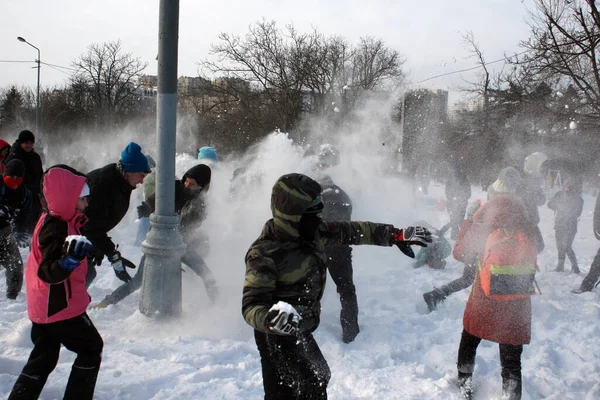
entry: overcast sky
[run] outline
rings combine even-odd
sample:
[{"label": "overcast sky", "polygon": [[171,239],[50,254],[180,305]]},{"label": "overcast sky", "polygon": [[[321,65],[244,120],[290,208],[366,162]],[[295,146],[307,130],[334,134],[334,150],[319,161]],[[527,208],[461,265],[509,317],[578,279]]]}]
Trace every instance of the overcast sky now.
[{"label": "overcast sky", "polygon": [[[530,0],[431,0],[427,1],[407,0],[373,0],[369,1],[343,0],[223,0],[214,2],[194,0],[180,0],[179,75],[197,76],[197,61],[207,57],[210,44],[216,42],[219,32],[244,34],[251,24],[263,18],[276,21],[281,27],[292,22],[299,31],[306,32],[313,27],[327,35],[342,35],[354,44],[362,35],[380,38],[406,58],[405,69],[411,82],[418,82],[433,76],[466,68],[475,65],[462,41],[462,35],[471,30],[489,62],[519,51],[518,41],[527,39],[529,32],[526,22],[526,7],[530,7]],[[124,49],[148,63],[147,74],[156,74],[158,16],[159,0],[0,0],[0,61],[35,60],[37,52],[15,38],[20,35],[40,49],[42,62],[68,67],[90,44],[121,39]],[[35,87],[37,70],[29,68],[35,64],[0,62],[0,89],[13,84]],[[435,79],[416,86],[451,90],[462,83],[462,79],[473,79],[473,72]],[[68,74],[42,65],[41,86],[58,85],[68,79]]]}]

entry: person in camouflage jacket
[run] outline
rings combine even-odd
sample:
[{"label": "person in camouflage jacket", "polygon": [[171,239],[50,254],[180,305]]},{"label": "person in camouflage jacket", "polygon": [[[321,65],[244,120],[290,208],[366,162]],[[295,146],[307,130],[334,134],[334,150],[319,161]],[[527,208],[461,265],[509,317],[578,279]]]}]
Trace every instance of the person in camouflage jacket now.
[{"label": "person in camouflage jacket", "polygon": [[398,229],[391,225],[366,222],[323,222],[321,218],[323,207],[321,186],[314,180],[302,174],[292,173],[279,178],[273,187],[271,199],[271,207],[273,218],[267,221],[260,236],[250,247],[245,257],[246,269],[242,303],[242,313],[247,323],[254,328],[255,338],[261,359],[265,399],[326,399],[326,390],[330,375],[329,367],[312,335],[319,325],[321,308],[320,303],[324,291],[327,272],[324,245],[371,245],[388,246],[397,245],[405,254],[415,257],[409,245],[426,246],[431,240],[430,232],[420,227]]}]

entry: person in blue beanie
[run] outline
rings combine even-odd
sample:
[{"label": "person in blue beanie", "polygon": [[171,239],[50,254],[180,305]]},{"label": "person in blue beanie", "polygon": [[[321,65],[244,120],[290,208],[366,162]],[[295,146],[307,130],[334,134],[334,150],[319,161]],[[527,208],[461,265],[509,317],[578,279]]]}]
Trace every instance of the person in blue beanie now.
[{"label": "person in blue beanie", "polygon": [[96,271],[95,267],[101,265],[104,255],[108,258],[117,277],[124,282],[130,281],[131,277],[125,268],[136,268],[135,264],[122,256],[108,234],[122,219],[128,211],[132,191],[138,186],[151,171],[148,160],[137,143],[131,142],[125,147],[118,162],[109,164],[104,167],[91,171],[88,175],[88,183],[90,187],[90,201],[85,213],[89,220],[87,224],[82,228],[82,233],[92,242],[94,249],[89,259],[86,283],[88,287],[96,277]]},{"label": "person in blue beanie", "polygon": [[216,149],[214,147],[204,146],[199,149],[198,158],[200,160],[206,161],[208,160],[210,165],[211,164],[219,162],[218,161],[218,157]]}]

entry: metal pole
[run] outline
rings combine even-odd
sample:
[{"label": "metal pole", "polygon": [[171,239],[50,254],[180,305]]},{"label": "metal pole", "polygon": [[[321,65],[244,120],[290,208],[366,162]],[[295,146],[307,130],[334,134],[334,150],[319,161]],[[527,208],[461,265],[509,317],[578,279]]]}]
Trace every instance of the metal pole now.
[{"label": "metal pole", "polygon": [[157,135],[158,153],[156,187],[156,211],[150,218],[152,228],[142,245],[142,249],[146,256],[142,286],[142,292],[139,309],[144,314],[151,317],[176,317],[180,315],[182,299],[181,260],[185,247],[178,229],[180,218],[175,213],[174,193],[175,189],[175,154],[176,132],[177,84],[179,0],[160,0],[159,21],[158,87],[157,106]]},{"label": "metal pole", "polygon": [[22,42],[27,44],[37,50],[38,56],[36,61],[37,65],[37,78],[36,101],[36,114],[35,129],[35,133],[39,139],[41,138],[40,125],[40,80],[41,64],[40,49],[32,44],[22,37],[18,36],[17,39]]},{"label": "metal pole", "polygon": [[36,104],[36,135],[41,138],[40,125],[40,80],[41,64],[40,51],[36,46],[36,49],[38,53],[37,64],[38,64],[37,69],[37,83]]}]

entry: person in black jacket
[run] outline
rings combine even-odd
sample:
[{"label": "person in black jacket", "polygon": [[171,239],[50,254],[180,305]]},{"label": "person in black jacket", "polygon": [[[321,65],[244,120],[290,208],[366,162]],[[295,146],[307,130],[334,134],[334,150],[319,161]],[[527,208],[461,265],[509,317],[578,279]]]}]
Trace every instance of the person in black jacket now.
[{"label": "person in black jacket", "polygon": [[13,159],[6,166],[0,186],[0,264],[6,269],[7,299],[16,299],[22,287],[23,281],[23,262],[18,247],[29,247],[31,235],[26,232],[28,218],[31,206],[31,193],[23,183],[23,177],[25,173],[25,168],[22,162],[17,159]]},{"label": "person in black jacket", "polygon": [[[586,292],[592,291],[597,284],[600,277],[600,247],[592,262],[590,269],[588,273],[582,282],[579,288],[573,290],[572,292],[576,294],[580,294]],[[596,200],[593,221],[593,229],[596,239],[600,240],[600,193],[599,193]]]},{"label": "person in black jacket", "polygon": [[[212,273],[198,252],[201,248],[207,246],[202,237],[196,233],[197,229],[205,217],[205,195],[210,186],[211,170],[207,165],[199,164],[187,171],[181,180],[175,180],[175,202],[176,212],[181,215],[180,232],[186,245],[186,251],[180,261],[188,266],[199,276],[203,279],[206,290],[211,302],[215,302],[218,295],[218,289]],[[132,280],[122,285],[97,304],[93,308],[103,308],[109,305],[117,303],[141,287],[145,260],[145,256],[140,260],[138,272]],[[138,218],[149,217],[155,208],[155,195],[153,194],[138,207]]]},{"label": "person in black jacket", "polygon": [[91,171],[88,175],[88,182],[91,192],[89,205],[85,212],[89,219],[88,223],[82,228],[82,233],[92,242],[94,249],[88,264],[87,287],[91,284],[97,275],[95,267],[101,265],[104,255],[108,258],[117,277],[125,283],[132,279],[124,267],[135,268],[135,264],[122,256],[108,234],[122,219],[128,211],[131,193],[139,184],[143,183],[145,177],[151,172],[148,161],[138,144],[132,142],[122,151],[120,160],[116,163],[109,164],[104,167]]},{"label": "person in black jacket", "polygon": [[568,256],[571,266],[571,271],[578,274],[580,271],[578,267],[575,253],[572,246],[577,231],[578,219],[582,212],[584,202],[580,193],[576,190],[574,185],[571,181],[567,181],[563,186],[563,190],[557,192],[554,196],[548,203],[548,207],[555,211],[555,233],[558,255],[558,264],[556,270],[558,272],[564,271],[564,265],[566,256]]},{"label": "person in black jacket", "polygon": [[26,228],[26,232],[32,234],[41,213],[40,192],[40,186],[43,173],[42,161],[40,155],[34,151],[35,139],[34,134],[28,130],[24,130],[19,133],[18,138],[11,148],[10,152],[5,161],[7,163],[14,159],[20,160],[24,164],[25,170],[25,174],[23,178],[23,183],[31,193],[32,197],[31,202],[31,209],[29,213]]},{"label": "person in black jacket", "polygon": [[[340,319],[342,330],[342,340],[346,343],[352,342],[360,331],[358,320],[358,305],[355,287],[353,281],[352,248],[348,245],[333,245],[326,248],[327,259],[326,266],[336,286],[340,299],[341,306]],[[331,177],[325,174],[324,170],[339,164],[339,150],[329,144],[323,144],[316,150],[317,163],[313,168],[317,182],[321,185],[322,189],[321,195],[324,206],[322,218],[325,222],[342,221],[351,221],[352,211],[352,202],[347,193],[334,183]]]}]

